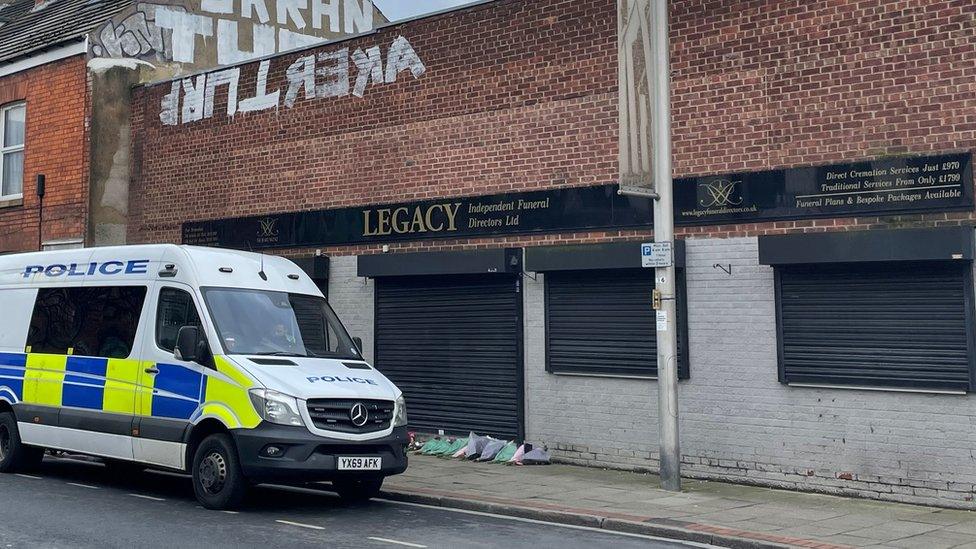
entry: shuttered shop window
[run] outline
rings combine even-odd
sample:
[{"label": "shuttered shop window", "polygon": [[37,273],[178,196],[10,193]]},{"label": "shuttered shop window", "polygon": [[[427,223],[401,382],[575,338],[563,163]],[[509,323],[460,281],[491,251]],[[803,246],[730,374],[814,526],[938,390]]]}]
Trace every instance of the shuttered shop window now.
[{"label": "shuttered shop window", "polygon": [[874,264],[863,266],[817,266],[777,268],[780,345],[780,377],[783,382],[917,389],[964,391],[969,389],[972,351],[972,330],[968,321],[973,307],[971,263],[892,264]]},{"label": "shuttered shop window", "polygon": [[[654,287],[653,270],[626,270],[550,272],[545,275],[546,292],[547,366],[551,373],[649,377],[657,375],[656,319],[651,300]],[[689,378],[688,362],[684,344],[686,340],[683,276],[679,276],[678,322],[679,378]]]}]

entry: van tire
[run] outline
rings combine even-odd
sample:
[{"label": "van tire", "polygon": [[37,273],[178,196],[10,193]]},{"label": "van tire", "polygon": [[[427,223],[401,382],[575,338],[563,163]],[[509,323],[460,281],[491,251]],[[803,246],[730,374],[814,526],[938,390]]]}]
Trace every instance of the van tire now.
[{"label": "van tire", "polygon": [[236,448],[229,434],[220,433],[209,436],[202,441],[197,448],[192,461],[192,477],[195,496],[204,508],[215,510],[230,510],[238,507],[244,498],[248,484],[242,472]]},{"label": "van tire", "polygon": [[43,458],[44,449],[24,445],[21,441],[15,417],[11,412],[2,412],[0,416],[0,473],[12,473],[29,470],[38,466]]},{"label": "van tire", "polygon": [[384,480],[383,478],[371,478],[367,479],[346,479],[336,480],[332,482],[334,489],[343,501],[351,503],[363,503],[379,496],[381,491]]}]

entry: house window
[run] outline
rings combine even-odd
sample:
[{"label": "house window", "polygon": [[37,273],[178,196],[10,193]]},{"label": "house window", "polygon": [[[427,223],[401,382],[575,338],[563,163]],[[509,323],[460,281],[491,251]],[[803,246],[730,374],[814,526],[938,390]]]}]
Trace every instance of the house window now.
[{"label": "house window", "polygon": [[0,200],[22,198],[24,174],[24,155],[26,108],[25,104],[21,103],[0,107]]}]

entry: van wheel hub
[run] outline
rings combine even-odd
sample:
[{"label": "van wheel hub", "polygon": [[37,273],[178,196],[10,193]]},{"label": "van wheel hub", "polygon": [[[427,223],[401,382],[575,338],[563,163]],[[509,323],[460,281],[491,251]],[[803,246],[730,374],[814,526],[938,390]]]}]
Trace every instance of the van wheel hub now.
[{"label": "van wheel hub", "polygon": [[199,480],[204,491],[212,495],[220,494],[226,482],[227,476],[227,462],[223,455],[217,452],[212,452],[203,459],[200,466]]}]

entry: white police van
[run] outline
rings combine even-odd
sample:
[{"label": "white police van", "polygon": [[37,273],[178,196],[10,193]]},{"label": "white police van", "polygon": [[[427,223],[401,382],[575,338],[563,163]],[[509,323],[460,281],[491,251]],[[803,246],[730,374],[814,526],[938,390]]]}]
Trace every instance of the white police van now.
[{"label": "white police van", "polygon": [[196,496],[206,508],[225,509],[239,504],[249,484],[270,481],[304,482],[331,481],[342,498],[364,499],[377,495],[385,477],[404,472],[407,466],[406,406],[400,390],[363,360],[359,341],[350,337],[312,280],[295,264],[283,258],[225,250],[167,245],[154,245],[60,251],[0,256],[0,472],[14,472],[38,464],[46,448],[101,457],[108,465],[128,469],[151,467],[190,472]]}]

